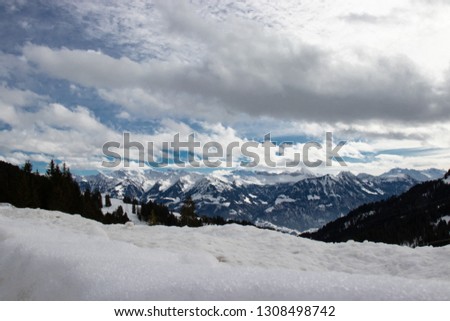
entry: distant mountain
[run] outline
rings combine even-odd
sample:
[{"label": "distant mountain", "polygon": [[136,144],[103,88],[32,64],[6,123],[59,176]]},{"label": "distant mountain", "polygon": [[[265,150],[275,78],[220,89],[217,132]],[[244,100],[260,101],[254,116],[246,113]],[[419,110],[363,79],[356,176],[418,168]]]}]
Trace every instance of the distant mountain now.
[{"label": "distant mountain", "polygon": [[[101,172],[95,175],[85,176],[75,176],[82,190],[88,189],[94,190],[98,190],[103,193],[108,193],[114,198],[121,199],[126,196],[133,198],[141,199],[144,195],[157,186],[160,186],[160,190],[165,190],[174,184],[180,179],[190,177],[194,180],[204,176],[196,173],[191,173],[184,171],[162,171],[148,170],[144,171],[134,170],[118,170],[105,173]],[[159,190],[154,191],[159,193]]]},{"label": "distant mountain", "polygon": [[393,177],[404,176],[406,175],[420,182],[439,179],[440,178],[442,178],[443,174],[444,174],[442,170],[435,169],[421,170],[422,171],[411,169],[407,169],[395,168],[381,175],[383,177]]},{"label": "distant mountain", "polygon": [[392,181],[377,177],[370,180],[363,180],[348,172],[344,172],[336,176],[327,175],[320,177],[309,178],[292,184],[282,184],[278,186],[276,196],[268,202],[268,206],[257,217],[258,220],[267,221],[277,225],[303,230],[320,227],[328,222],[348,213],[348,211],[359,205],[372,201],[383,199],[395,194],[400,191],[402,192],[418,182],[408,177],[400,180]]},{"label": "distant mountain", "polygon": [[[207,174],[185,171],[156,171],[152,170],[142,171],[127,171],[121,170],[109,173],[102,173],[92,176],[77,178],[82,188],[98,189],[103,193],[109,193],[114,198],[122,198],[126,196],[145,202],[150,200],[167,205],[171,210],[178,211],[183,201],[189,194],[196,204],[198,214],[208,216],[220,216],[227,219],[244,220],[265,226],[273,225],[302,231],[312,228],[318,228],[331,221],[346,214],[351,210],[364,203],[376,201],[401,193],[420,182],[426,180],[438,170],[417,171],[407,170],[394,170],[378,176],[362,174],[356,176],[349,172],[344,172],[336,176],[329,175],[317,176],[306,169],[296,172],[273,173],[236,170],[238,171],[219,171]],[[441,177],[445,171],[440,171]]]},{"label": "distant mountain", "polygon": [[308,233],[302,236],[328,242],[344,242],[350,240],[361,241],[365,240],[395,244],[405,244],[414,246],[429,245],[443,245],[450,244],[450,179],[446,173],[445,178],[421,183],[413,187],[406,192],[382,201],[363,205],[352,211],[346,216],[329,223],[314,233]]}]

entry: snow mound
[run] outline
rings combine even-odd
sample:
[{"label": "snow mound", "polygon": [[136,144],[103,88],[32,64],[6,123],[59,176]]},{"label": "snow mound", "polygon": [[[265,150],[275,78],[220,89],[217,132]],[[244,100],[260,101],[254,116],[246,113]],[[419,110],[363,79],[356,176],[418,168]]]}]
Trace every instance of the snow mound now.
[{"label": "snow mound", "polygon": [[192,228],[134,225],[105,225],[74,215],[41,210],[19,209],[0,205],[0,300],[351,300],[450,300],[450,246],[438,248],[413,248],[371,243],[326,244],[276,232],[234,225]]}]

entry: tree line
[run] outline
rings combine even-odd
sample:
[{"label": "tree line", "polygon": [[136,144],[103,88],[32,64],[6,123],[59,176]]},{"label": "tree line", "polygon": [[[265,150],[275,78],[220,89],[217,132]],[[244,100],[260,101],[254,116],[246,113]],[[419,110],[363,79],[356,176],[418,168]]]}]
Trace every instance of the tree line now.
[{"label": "tree line", "polygon": [[111,213],[103,214],[101,210],[102,206],[102,197],[99,191],[95,191],[91,192],[89,189],[82,193],[78,184],[73,178],[69,168],[63,163],[61,167],[52,160],[49,164],[45,175],[40,175],[37,171],[33,173],[33,167],[30,162],[26,162],[21,168],[17,166],[1,161],[0,162],[0,202],[9,203],[20,208],[39,208],[47,210],[54,210],[72,214],[79,214],[84,217],[98,221],[105,224],[127,223],[129,219],[126,213],[115,211]]},{"label": "tree line", "polygon": [[[224,225],[229,224],[252,225],[252,223],[245,221],[226,220],[222,217],[218,216],[213,217],[199,216],[196,211],[195,203],[191,196],[188,196],[184,201],[180,211],[179,215],[175,215],[166,205],[156,203],[151,200],[137,207],[137,213],[139,220],[146,222],[150,225],[182,226],[197,227],[208,225]],[[134,202],[138,202],[135,199]]]}]

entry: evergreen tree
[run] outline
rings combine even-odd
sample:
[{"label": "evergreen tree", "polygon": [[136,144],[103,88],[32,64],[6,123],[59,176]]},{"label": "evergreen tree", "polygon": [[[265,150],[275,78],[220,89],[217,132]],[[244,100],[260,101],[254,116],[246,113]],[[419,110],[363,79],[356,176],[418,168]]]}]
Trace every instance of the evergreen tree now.
[{"label": "evergreen tree", "polygon": [[141,208],[142,207],[137,207],[136,212],[137,216],[140,221],[142,221]]},{"label": "evergreen tree", "polygon": [[62,175],[62,173],[58,164],[56,164],[55,167],[54,174],[53,176],[57,178],[61,177]]},{"label": "evergreen tree", "polygon": [[87,199],[91,199],[91,193],[90,188],[87,188],[84,192],[84,198]]},{"label": "evergreen tree", "polygon": [[63,163],[62,175],[64,178],[68,178],[71,179],[72,177],[72,175],[70,171],[70,168],[67,167],[66,163]]},{"label": "evergreen tree", "polygon": [[195,210],[195,204],[191,196],[188,196],[185,200],[183,204],[180,212],[181,216],[181,225],[185,227],[185,225],[194,227],[195,226],[199,226],[201,225],[201,221],[197,219],[197,216]]},{"label": "evergreen tree", "polygon": [[92,196],[93,200],[99,210],[100,209],[103,207],[101,192],[100,194],[99,190],[95,190],[94,194]]},{"label": "evergreen tree", "polygon": [[151,212],[148,223],[150,225],[155,225],[159,223],[158,220],[156,213],[156,211],[154,207],[151,211]]},{"label": "evergreen tree", "polygon": [[32,172],[32,168],[33,168],[31,163],[28,159],[23,166],[22,169],[26,174],[31,174]]},{"label": "evergreen tree", "polygon": [[111,195],[107,194],[105,196],[105,207],[110,207],[112,206],[110,196]]},{"label": "evergreen tree", "polygon": [[52,159],[49,164],[48,168],[46,172],[47,176],[51,176],[50,177],[54,176],[55,172],[55,163],[53,159]]},{"label": "evergreen tree", "polygon": [[124,214],[123,207],[120,205],[114,213],[115,216],[118,217],[122,217]]}]

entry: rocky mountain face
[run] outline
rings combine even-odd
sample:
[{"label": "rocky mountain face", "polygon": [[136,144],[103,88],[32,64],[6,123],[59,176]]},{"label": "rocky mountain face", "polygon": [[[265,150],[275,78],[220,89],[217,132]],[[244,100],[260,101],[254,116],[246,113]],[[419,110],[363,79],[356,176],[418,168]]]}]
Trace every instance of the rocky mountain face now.
[{"label": "rocky mountain face", "polygon": [[317,176],[303,168],[299,172],[272,174],[274,173],[242,171],[216,172],[207,174],[185,171],[118,171],[77,178],[82,189],[99,190],[103,193],[109,193],[111,197],[120,199],[126,196],[145,202],[150,200],[165,204],[175,211],[179,210],[185,198],[190,195],[195,202],[198,214],[208,216],[220,216],[227,219],[246,220],[262,225],[285,227],[301,231],[320,227],[329,222],[346,214],[351,210],[365,203],[377,201],[404,192],[417,183],[431,179],[438,175],[442,176],[445,172],[437,170],[416,171],[396,169],[379,176],[364,174],[354,175],[349,172],[343,172],[336,176],[329,175]]}]

